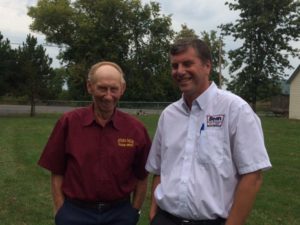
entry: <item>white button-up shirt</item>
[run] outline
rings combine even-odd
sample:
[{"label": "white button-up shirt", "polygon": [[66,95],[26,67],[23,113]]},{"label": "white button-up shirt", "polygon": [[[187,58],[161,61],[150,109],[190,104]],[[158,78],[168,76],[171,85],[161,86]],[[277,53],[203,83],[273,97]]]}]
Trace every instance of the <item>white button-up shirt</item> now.
[{"label": "white button-up shirt", "polygon": [[209,88],[194,101],[190,111],[182,98],[178,101],[168,106],[161,114],[146,166],[147,171],[161,176],[161,182],[157,187],[154,194],[159,207],[173,214],[184,218],[197,220],[206,219],[214,219],[218,217],[227,218],[233,201],[233,197],[240,175],[272,167],[264,144],[260,120],[247,103],[239,97],[229,92],[218,89],[213,82]]}]

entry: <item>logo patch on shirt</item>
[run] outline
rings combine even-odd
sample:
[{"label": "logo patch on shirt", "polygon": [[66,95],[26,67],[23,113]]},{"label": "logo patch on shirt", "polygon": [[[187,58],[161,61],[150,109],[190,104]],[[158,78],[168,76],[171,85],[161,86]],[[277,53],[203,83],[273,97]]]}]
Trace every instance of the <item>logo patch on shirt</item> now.
[{"label": "logo patch on shirt", "polygon": [[118,138],[117,142],[119,147],[134,147],[134,140],[130,138]]},{"label": "logo patch on shirt", "polygon": [[207,115],[207,127],[221,127],[223,123],[225,115],[224,114],[222,115]]}]

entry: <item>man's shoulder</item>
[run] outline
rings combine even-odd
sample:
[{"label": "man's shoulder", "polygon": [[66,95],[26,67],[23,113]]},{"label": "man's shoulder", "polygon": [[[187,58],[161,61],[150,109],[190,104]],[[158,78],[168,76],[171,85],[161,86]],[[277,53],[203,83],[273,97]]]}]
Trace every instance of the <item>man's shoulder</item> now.
[{"label": "man's shoulder", "polygon": [[91,114],[91,110],[90,106],[85,106],[87,107],[82,107],[76,108],[70,111],[64,113],[61,117],[62,120],[70,120],[68,121],[76,120],[74,121],[81,119],[81,118],[85,118],[87,115]]},{"label": "man's shoulder", "polygon": [[185,112],[184,107],[184,101],[182,98],[168,105],[162,112],[162,114],[165,114],[177,112]]},{"label": "man's shoulder", "polygon": [[118,109],[116,110],[117,114],[116,115],[118,120],[119,120],[123,123],[127,125],[132,125],[137,126],[144,127],[143,123],[137,118],[134,116],[126,112],[122,111]]},{"label": "man's shoulder", "polygon": [[241,97],[229,91],[225,90],[219,90],[217,99],[219,99],[215,102],[214,106],[218,108],[222,108],[222,106],[228,110],[231,116],[239,115],[241,112],[244,116],[246,111],[247,112],[251,114],[254,113],[251,107],[247,101]]},{"label": "man's shoulder", "polygon": [[229,102],[241,105],[247,104],[247,102],[241,97],[235,94],[230,91],[226,90],[221,90],[219,89],[217,93],[218,99],[224,101],[224,100]]},{"label": "man's shoulder", "polygon": [[79,107],[72,110],[64,113],[64,116],[70,116],[79,115],[79,116],[84,114],[90,111],[90,107],[88,106],[84,107]]}]

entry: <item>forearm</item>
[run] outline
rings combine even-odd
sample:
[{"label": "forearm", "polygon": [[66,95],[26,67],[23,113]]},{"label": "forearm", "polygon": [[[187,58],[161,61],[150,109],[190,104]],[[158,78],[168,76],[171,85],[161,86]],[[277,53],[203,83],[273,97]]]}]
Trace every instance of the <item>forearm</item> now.
[{"label": "forearm", "polygon": [[142,180],[138,180],[135,191],[134,191],[133,195],[133,199],[132,204],[133,208],[140,209],[141,209],[142,206],[146,196],[147,189],[147,185],[148,177],[146,177],[146,178]]},{"label": "forearm", "polygon": [[62,190],[63,176],[55,174],[52,174],[51,177],[51,188],[53,201],[54,207],[54,214],[56,214],[57,210],[61,207],[64,201],[64,196]]},{"label": "forearm", "polygon": [[155,215],[157,211],[157,206],[156,201],[154,196],[154,192],[156,188],[160,183],[160,176],[158,175],[154,175],[153,178],[151,192],[151,200],[150,211],[149,215],[150,221],[152,220]]},{"label": "forearm", "polygon": [[236,190],[232,207],[230,211],[230,213],[227,219],[226,225],[241,225],[245,224],[245,222],[252,208],[255,201],[256,195],[259,190],[262,183],[262,176],[261,171],[256,171],[256,172],[243,175],[237,186]]}]

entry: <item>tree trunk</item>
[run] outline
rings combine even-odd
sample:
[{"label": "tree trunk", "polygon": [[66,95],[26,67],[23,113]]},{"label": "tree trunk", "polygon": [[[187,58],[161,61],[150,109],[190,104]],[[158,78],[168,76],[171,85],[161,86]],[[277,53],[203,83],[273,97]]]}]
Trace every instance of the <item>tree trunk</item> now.
[{"label": "tree trunk", "polygon": [[31,98],[30,102],[31,106],[30,117],[34,117],[36,115],[35,102],[34,98]]}]

